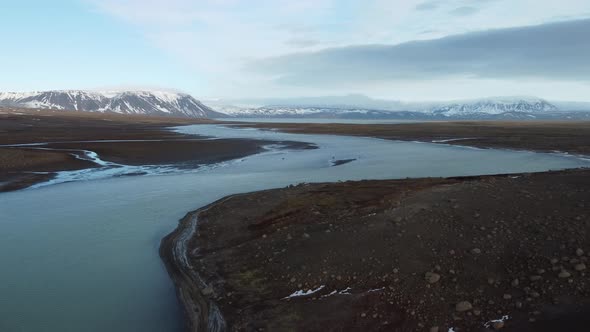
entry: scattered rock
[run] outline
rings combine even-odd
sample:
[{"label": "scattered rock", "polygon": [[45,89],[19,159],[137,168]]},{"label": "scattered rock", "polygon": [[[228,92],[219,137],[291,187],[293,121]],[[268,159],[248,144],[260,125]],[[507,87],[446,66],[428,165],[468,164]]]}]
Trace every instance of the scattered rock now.
[{"label": "scattered rock", "polygon": [[473,248],[471,251],[472,254],[481,254],[481,249],[477,248]]},{"label": "scattered rock", "polygon": [[505,300],[508,300],[512,298],[512,295],[510,294],[504,294],[503,297]]},{"label": "scattered rock", "polygon": [[511,284],[513,287],[517,287],[519,284],[519,279],[514,279],[511,283]]},{"label": "scattered rock", "polygon": [[562,270],[558,275],[559,278],[567,278],[571,277],[571,273],[565,270]]},{"label": "scattered rock", "polygon": [[462,301],[458,303],[457,303],[455,307],[456,311],[461,312],[472,310],[473,306],[472,305],[469,301]]},{"label": "scattered rock", "polygon": [[530,276],[530,281],[534,281],[532,282],[540,280],[543,278],[539,275],[532,275],[534,276]]},{"label": "scattered rock", "polygon": [[432,332],[439,332],[439,328],[438,326],[434,326],[432,327],[431,327],[429,331]]},{"label": "scattered rock", "polygon": [[495,330],[499,330],[503,328],[505,324],[504,323],[503,321],[495,321],[492,325],[492,326]]},{"label": "scattered rock", "polygon": [[584,251],[580,248],[576,249],[576,255],[578,256],[582,256],[584,255]]},{"label": "scattered rock", "polygon": [[209,296],[213,294],[214,292],[213,288],[211,286],[207,286],[207,287],[201,290],[202,295],[207,296]]},{"label": "scattered rock", "polygon": [[425,280],[429,283],[432,284],[436,283],[440,280],[441,276],[439,274],[431,272],[426,272],[425,276]]},{"label": "scattered rock", "polygon": [[586,265],[583,263],[578,263],[580,264],[576,264],[574,268],[575,268],[576,271],[584,271],[586,269]]}]

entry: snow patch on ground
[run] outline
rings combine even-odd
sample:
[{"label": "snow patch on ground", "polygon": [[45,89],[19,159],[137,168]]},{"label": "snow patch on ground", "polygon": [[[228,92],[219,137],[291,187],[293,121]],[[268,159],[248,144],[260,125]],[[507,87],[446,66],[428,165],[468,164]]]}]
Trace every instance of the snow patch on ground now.
[{"label": "snow patch on ground", "polygon": [[510,319],[509,315],[505,315],[498,319],[492,320],[491,320],[485,323],[484,326],[484,327],[488,328],[492,327],[493,324],[499,322],[504,322]]},{"label": "snow patch on ground", "polygon": [[351,289],[350,287],[346,287],[348,288],[338,291],[339,290],[334,290],[330,293],[322,296],[322,298],[329,297],[335,295],[351,295],[351,293],[349,292]]},{"label": "snow patch on ground", "polygon": [[322,285],[315,289],[310,289],[306,291],[302,290],[299,290],[294,292],[290,295],[286,297],[285,297],[282,299],[287,299],[297,297],[307,296],[315,293],[321,290],[326,286],[324,285]]}]

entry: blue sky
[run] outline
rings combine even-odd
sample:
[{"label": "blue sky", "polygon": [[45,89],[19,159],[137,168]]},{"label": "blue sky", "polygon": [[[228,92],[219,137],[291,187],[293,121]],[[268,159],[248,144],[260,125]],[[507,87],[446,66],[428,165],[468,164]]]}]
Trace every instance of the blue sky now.
[{"label": "blue sky", "polygon": [[375,97],[406,100],[442,100],[504,95],[530,95],[559,100],[590,100],[590,41],[590,0],[543,1],[537,0],[188,0],[3,0],[0,6],[0,27],[3,32],[0,56],[0,91],[64,89],[164,88],[186,91],[200,98],[227,97],[275,97],[331,95],[361,93]]},{"label": "blue sky", "polygon": [[128,86],[155,86],[192,89],[198,91],[201,83],[197,75],[186,71],[173,57],[149,42],[139,30],[135,29],[127,23],[99,12],[88,2],[69,0],[50,1],[21,0],[17,1],[3,1],[0,5],[0,27],[3,32],[0,56],[1,76],[0,91],[27,90],[94,88]]}]

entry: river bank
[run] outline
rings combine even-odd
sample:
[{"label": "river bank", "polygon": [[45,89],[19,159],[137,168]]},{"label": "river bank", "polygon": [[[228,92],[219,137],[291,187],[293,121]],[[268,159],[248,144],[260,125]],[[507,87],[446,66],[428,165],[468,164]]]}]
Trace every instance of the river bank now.
[{"label": "river bank", "polygon": [[[178,230],[163,241],[162,254],[168,266],[178,266],[177,257],[170,256],[170,247],[179,241],[178,236],[198,218],[198,231],[184,241],[188,260],[183,268],[196,272],[204,282],[201,286],[186,279],[180,280],[177,271],[169,270],[180,289],[183,301],[201,299],[216,302],[230,329],[263,330],[291,329],[300,330],[339,330],[343,329],[425,331],[438,326],[442,332],[452,327],[459,331],[484,330],[484,323],[509,315],[509,319],[501,325],[508,331],[556,331],[556,326],[569,331],[585,331],[589,295],[586,251],[590,250],[588,231],[588,207],[590,203],[590,170],[571,170],[521,175],[355,182],[304,185],[231,197],[188,215],[181,223]],[[186,310],[195,313],[193,302]]]},{"label": "river bank", "polygon": [[454,122],[432,122],[389,124],[374,124],[284,123],[249,123],[240,125],[262,129],[278,130],[291,133],[323,134],[372,137],[393,140],[429,142],[468,146],[480,148],[502,148],[543,152],[550,152],[559,151],[573,154],[590,155],[590,121],[456,121]]},{"label": "river bank", "polygon": [[[276,142],[256,140],[229,139],[204,140],[193,135],[184,135],[170,130],[171,126],[211,123],[215,122],[207,119],[194,119],[111,114],[18,109],[0,109],[0,173],[0,192],[22,189],[54,178],[57,172],[88,169],[100,166],[85,156],[87,150],[96,153],[103,161],[123,165],[175,165],[181,168],[196,168],[200,165],[212,164],[235,159],[262,152],[265,146]],[[299,142],[281,142],[286,148],[295,149],[311,148],[307,144]]]}]

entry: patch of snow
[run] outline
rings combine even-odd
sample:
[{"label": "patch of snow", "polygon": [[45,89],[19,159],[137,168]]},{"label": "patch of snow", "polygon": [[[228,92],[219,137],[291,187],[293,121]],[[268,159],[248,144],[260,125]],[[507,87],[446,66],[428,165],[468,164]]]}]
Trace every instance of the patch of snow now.
[{"label": "patch of snow", "polygon": [[30,108],[88,111],[93,112],[111,112],[133,114],[157,114],[161,113],[172,114],[179,116],[198,117],[208,117],[210,110],[190,95],[180,93],[161,91],[103,91],[57,90],[51,91],[19,93],[13,92],[0,92],[0,105]]},{"label": "patch of snow", "polygon": [[381,291],[385,289],[385,287],[380,287],[382,288],[375,289],[371,289],[366,292],[376,292]]},{"label": "patch of snow", "polygon": [[315,289],[310,289],[306,291],[302,290],[299,290],[294,292],[290,295],[286,297],[285,297],[282,299],[287,299],[297,297],[307,296],[315,293],[321,290],[326,286],[324,285],[322,285]]},{"label": "patch of snow", "polygon": [[336,290],[332,291],[331,293],[324,295],[320,296],[323,298],[331,296],[336,294],[339,292]]},{"label": "patch of snow", "polygon": [[341,291],[335,290],[333,291],[328,294],[321,296],[323,298],[335,295],[351,295],[351,293],[349,291],[352,289],[349,287],[345,288],[347,289],[339,290]]},{"label": "patch of snow", "polygon": [[352,293],[348,292],[353,288],[348,287],[347,288],[338,292],[338,294],[345,295],[349,295]]},{"label": "patch of snow", "polygon": [[491,320],[485,323],[484,326],[484,327],[489,328],[491,327],[493,323],[500,322],[504,322],[510,319],[509,315],[505,315],[498,319],[492,320]]}]

